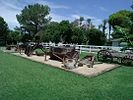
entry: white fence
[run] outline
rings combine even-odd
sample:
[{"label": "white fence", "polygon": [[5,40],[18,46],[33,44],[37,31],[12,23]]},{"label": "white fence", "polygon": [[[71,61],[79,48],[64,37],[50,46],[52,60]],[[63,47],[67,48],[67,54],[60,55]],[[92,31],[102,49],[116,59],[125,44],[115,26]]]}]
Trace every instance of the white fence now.
[{"label": "white fence", "polygon": [[75,46],[76,47],[76,51],[77,50],[89,52],[96,52],[103,49],[112,50],[120,51],[122,48],[122,47],[106,46],[100,46],[86,45],[82,45],[68,44],[64,44],[58,43],[60,44],[48,43],[42,43],[45,47],[49,48],[49,46],[69,46],[67,45],[71,46]]},{"label": "white fence", "polygon": [[[77,48],[75,49],[79,51],[82,52],[80,51],[89,52],[95,52],[99,51],[103,49],[112,50],[119,51],[124,47],[120,47],[108,46],[100,46],[86,45],[82,45],[68,44],[64,44],[58,43],[60,44],[50,43],[42,43],[42,44],[45,48],[49,48],[51,46],[69,46],[67,45],[71,46],[75,46]],[[1,50],[5,48],[3,47],[0,48]]]}]

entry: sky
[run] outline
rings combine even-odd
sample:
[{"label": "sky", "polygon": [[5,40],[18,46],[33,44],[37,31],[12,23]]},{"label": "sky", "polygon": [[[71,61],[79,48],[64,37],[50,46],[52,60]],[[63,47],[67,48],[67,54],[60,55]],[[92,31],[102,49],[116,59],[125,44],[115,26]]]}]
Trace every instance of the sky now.
[{"label": "sky", "polygon": [[19,24],[16,18],[16,15],[21,13],[21,10],[26,6],[30,4],[34,4],[37,3],[45,5],[47,5],[51,8],[50,15],[52,17],[52,21],[56,21],[59,22],[62,20],[68,20],[72,21],[75,19],[81,17],[79,16],[83,16],[85,19],[90,18],[92,19],[93,24],[97,26],[101,24],[104,19],[108,19],[108,16],[120,10],[125,10],[123,9],[130,10],[132,9],[130,7],[132,3],[132,0],[0,0],[0,16],[4,18],[4,19],[7,23],[10,29],[12,29],[17,26],[19,26]]}]

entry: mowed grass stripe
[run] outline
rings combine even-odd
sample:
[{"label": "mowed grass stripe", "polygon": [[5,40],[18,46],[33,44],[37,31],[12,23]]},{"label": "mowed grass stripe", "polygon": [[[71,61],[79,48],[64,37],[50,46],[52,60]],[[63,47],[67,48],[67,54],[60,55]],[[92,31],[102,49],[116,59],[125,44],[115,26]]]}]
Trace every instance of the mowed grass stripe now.
[{"label": "mowed grass stripe", "polygon": [[94,78],[87,78],[68,72],[63,71],[55,68],[50,67],[46,65],[27,60],[22,58],[11,55],[6,53],[0,52],[0,100],[34,100],[55,99],[61,99],[59,100],[66,99],[73,99],[71,100],[78,99],[82,99],[103,100],[121,100],[131,100],[133,96],[133,68],[131,67],[126,67],[124,66],[107,73]]}]

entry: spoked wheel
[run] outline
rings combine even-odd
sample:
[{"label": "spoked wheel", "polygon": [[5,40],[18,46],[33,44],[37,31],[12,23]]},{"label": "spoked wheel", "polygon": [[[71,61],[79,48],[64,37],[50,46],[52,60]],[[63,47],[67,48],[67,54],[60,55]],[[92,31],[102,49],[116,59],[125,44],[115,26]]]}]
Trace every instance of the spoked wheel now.
[{"label": "spoked wheel", "polygon": [[97,53],[97,57],[98,61],[103,61],[112,62],[113,60],[112,54],[108,51],[106,50],[101,50]]},{"label": "spoked wheel", "polygon": [[133,65],[133,59],[130,58],[130,56],[126,56],[124,57],[123,57],[121,62],[123,63],[121,64],[129,65]]}]

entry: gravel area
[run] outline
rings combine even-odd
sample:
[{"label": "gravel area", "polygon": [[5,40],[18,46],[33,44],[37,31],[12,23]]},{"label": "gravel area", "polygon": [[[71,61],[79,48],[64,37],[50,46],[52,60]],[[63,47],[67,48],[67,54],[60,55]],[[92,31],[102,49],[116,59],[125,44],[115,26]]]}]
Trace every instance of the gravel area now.
[{"label": "gravel area", "polygon": [[51,66],[54,67],[68,71],[81,75],[89,77],[91,77],[99,75],[112,70],[118,67],[120,67],[119,65],[115,64],[106,64],[108,63],[96,64],[92,67],[94,68],[89,68],[85,65],[81,67],[78,67],[74,69],[69,70],[71,69],[66,69],[63,67],[63,63],[58,61],[52,60],[49,59],[49,56],[47,56],[47,61],[44,60],[44,56],[39,56],[33,55],[29,57],[24,54],[14,53],[12,53],[13,55],[20,56],[24,58],[30,59],[30,60],[46,64]]}]

